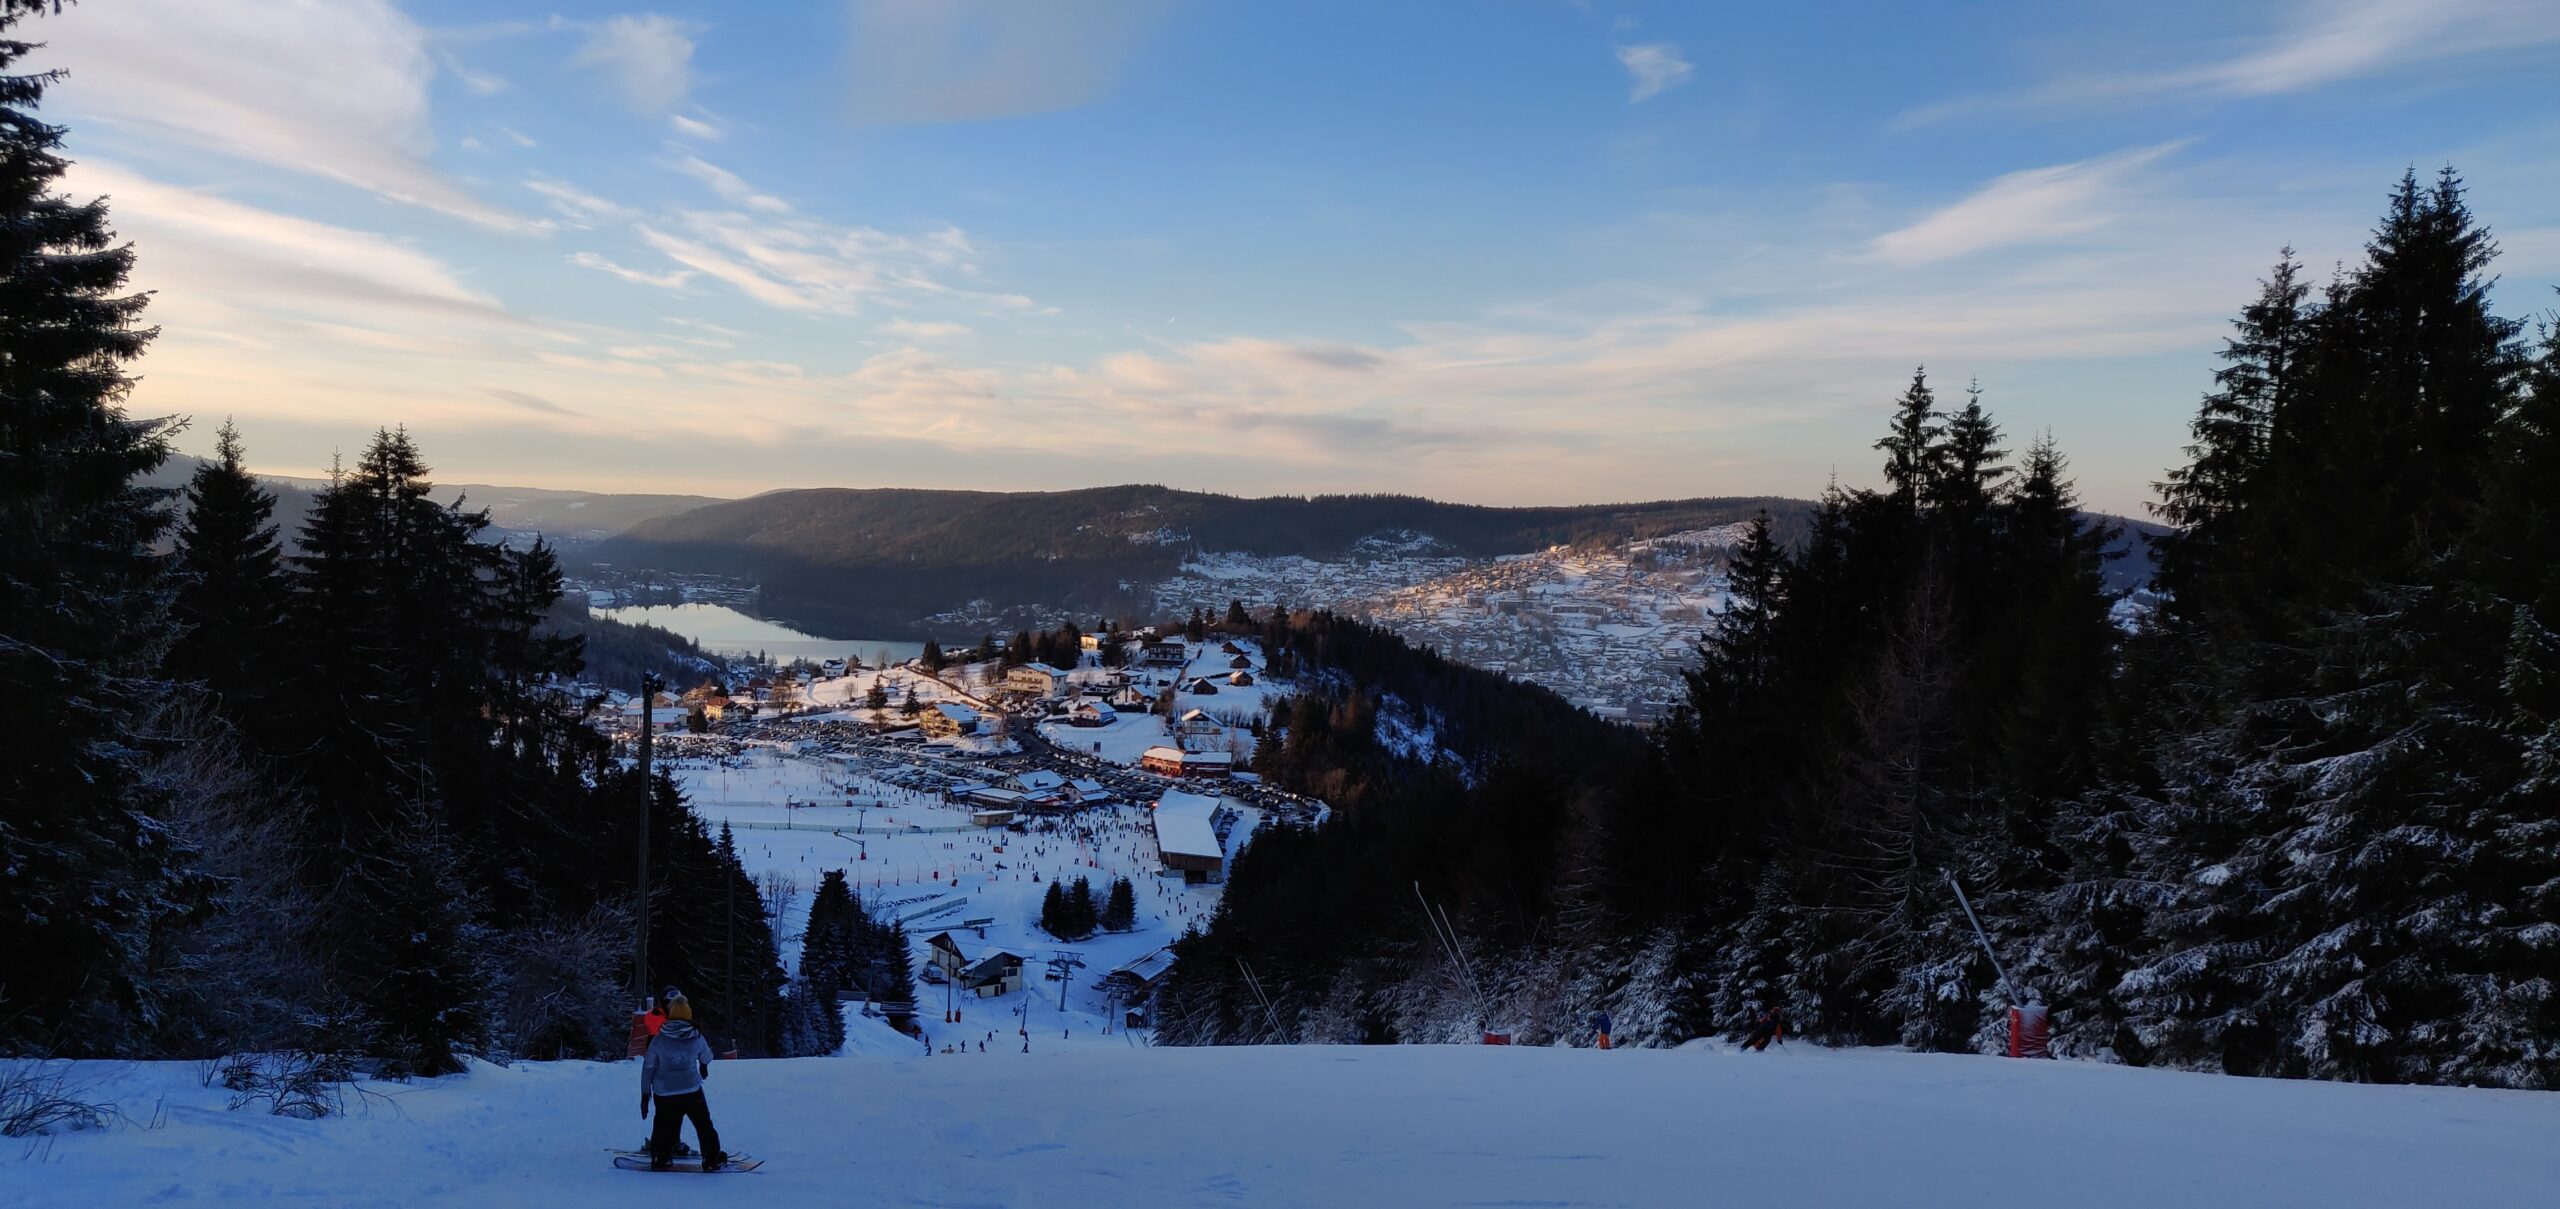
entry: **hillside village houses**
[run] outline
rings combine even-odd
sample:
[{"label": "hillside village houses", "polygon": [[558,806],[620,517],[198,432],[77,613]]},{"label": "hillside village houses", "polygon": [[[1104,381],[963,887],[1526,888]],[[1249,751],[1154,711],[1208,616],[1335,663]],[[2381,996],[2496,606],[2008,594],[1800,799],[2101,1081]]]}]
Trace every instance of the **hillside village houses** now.
[{"label": "hillside village houses", "polygon": [[997,947],[966,943],[943,931],[927,941],[931,956],[930,969],[941,975],[926,974],[929,981],[952,981],[963,991],[985,999],[1020,992],[1023,984],[1023,968],[1028,956]]},{"label": "hillside village houses", "polygon": [[1187,644],[1180,641],[1148,641],[1142,648],[1141,663],[1148,667],[1182,667],[1189,659]]},{"label": "hillside village houses", "polygon": [[1183,713],[1175,723],[1176,746],[1188,750],[1225,750],[1228,739],[1228,727],[1198,708],[1193,708]]},{"label": "hillside village houses", "polygon": [[1173,746],[1157,746],[1146,749],[1141,758],[1142,770],[1160,775],[1185,779],[1224,779],[1231,773],[1234,761],[1233,753],[1226,751],[1188,751]]},{"label": "hillside village houses", "polygon": [[1117,720],[1117,710],[1108,701],[1097,698],[1086,698],[1078,701],[1071,707],[1068,716],[1070,725],[1081,727],[1100,727],[1109,726]]},{"label": "hillside village houses", "polygon": [[1056,698],[1064,695],[1068,686],[1070,673],[1034,661],[1008,670],[1004,682],[1006,689],[1045,698]]},{"label": "hillside village houses", "polygon": [[974,735],[981,733],[981,720],[977,712],[966,706],[953,702],[936,702],[921,712],[918,718],[919,724],[925,734],[938,738],[950,738]]}]

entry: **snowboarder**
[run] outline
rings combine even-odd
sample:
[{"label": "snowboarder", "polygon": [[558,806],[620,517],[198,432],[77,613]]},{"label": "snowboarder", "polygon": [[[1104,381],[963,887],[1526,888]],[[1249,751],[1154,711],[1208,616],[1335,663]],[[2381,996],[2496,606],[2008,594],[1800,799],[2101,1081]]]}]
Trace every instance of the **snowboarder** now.
[{"label": "snowboarder", "polygon": [[668,1019],[651,1042],[643,1059],[642,1117],[648,1118],[653,1098],[660,1109],[648,1143],[650,1170],[667,1170],[676,1155],[682,1120],[690,1120],[702,1154],[701,1170],[716,1173],[726,1163],[702,1088],[715,1054],[692,1021],[690,1003],[672,986],[663,998],[663,1007]]},{"label": "snowboarder", "polygon": [[1754,1017],[1749,1034],[1743,1044],[1742,1049],[1763,1053],[1771,1041],[1784,1045],[1784,1017],[1776,1008],[1763,1008]]},{"label": "snowboarder", "polygon": [[1596,1049],[1607,1050],[1611,1048],[1612,1021],[1606,1009],[1593,1012],[1591,1019],[1591,1027],[1596,1039]]}]

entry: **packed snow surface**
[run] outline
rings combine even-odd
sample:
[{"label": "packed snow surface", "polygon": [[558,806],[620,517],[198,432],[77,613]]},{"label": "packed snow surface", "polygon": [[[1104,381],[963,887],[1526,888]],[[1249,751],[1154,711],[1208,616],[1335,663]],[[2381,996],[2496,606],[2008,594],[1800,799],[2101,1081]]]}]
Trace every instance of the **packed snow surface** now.
[{"label": "packed snow surface", "polygon": [[225,1110],[188,1064],[81,1063],[76,1077],[139,1123],[9,1145],[0,1162],[0,1205],[116,1207],[162,1204],[493,1207],[758,1206],[1445,1206],[2317,1206],[2550,1206],[2560,1181],[2560,1095],[2270,1081],[2053,1062],[1790,1047],[1760,1056],[1699,1045],[1676,1051],[1463,1047],[1147,1049],[1035,1031],[1029,1056],[1009,1032],[984,1054],[936,1055],[859,1019],[848,1056],[722,1064],[707,1087],[726,1144],[769,1161],[759,1173],[711,1177],[614,1171],[604,1149],[640,1141],[636,1064],[531,1064],[394,1088],[353,1117],[309,1122]]}]

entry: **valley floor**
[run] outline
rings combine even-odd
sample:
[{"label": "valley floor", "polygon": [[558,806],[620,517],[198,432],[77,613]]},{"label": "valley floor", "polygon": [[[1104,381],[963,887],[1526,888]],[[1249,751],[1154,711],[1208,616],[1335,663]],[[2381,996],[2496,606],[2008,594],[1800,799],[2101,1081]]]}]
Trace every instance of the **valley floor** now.
[{"label": "valley floor", "polygon": [[393,1089],[351,1118],[303,1122],[225,1110],[188,1064],[79,1064],[76,1077],[142,1124],[7,1144],[0,1151],[0,1205],[112,1207],[163,1204],[382,1206],[907,1206],[1979,1206],[2549,1206],[2560,1180],[2560,1095],[2249,1080],[2067,1063],[1792,1047],[1762,1056],[1697,1045],[1675,1051],[1446,1047],[1181,1049],[1078,1048],[924,1057],[912,1043],[858,1022],[851,1055],[723,1065],[709,1090],[727,1144],[769,1161],[759,1173],[713,1176],[616,1172],[603,1151],[641,1140],[634,1065],[530,1064]]}]

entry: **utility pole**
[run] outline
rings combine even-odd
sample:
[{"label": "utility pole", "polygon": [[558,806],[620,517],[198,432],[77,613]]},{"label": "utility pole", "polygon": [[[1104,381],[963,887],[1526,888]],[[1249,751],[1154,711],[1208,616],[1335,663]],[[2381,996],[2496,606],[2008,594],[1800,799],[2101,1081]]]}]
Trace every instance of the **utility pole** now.
[{"label": "utility pole", "polygon": [[654,697],[664,684],[655,674],[645,673],[641,677],[640,728],[637,749],[640,800],[635,911],[636,938],[633,979],[635,997],[644,999],[651,994],[648,958],[648,939],[650,924],[649,895],[649,834],[653,809],[654,788],[651,777],[652,735],[654,723]]},{"label": "utility pole", "polygon": [[741,1017],[735,1007],[734,956],[734,932],[736,919],[734,905],[735,878],[730,869],[724,868],[721,872],[724,888],[724,989],[723,1010],[724,1020],[731,1028],[731,1049],[737,1048],[736,1021]]}]

